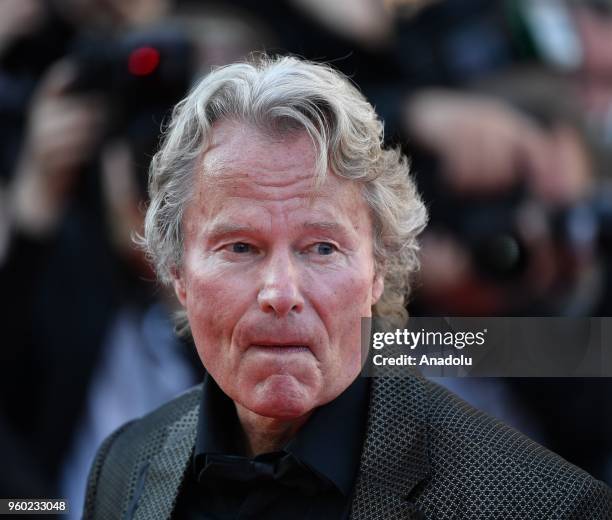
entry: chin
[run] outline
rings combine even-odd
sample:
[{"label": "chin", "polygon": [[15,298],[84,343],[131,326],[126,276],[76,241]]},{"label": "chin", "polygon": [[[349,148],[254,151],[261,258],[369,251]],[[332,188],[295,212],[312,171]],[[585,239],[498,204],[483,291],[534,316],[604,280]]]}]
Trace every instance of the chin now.
[{"label": "chin", "polygon": [[260,382],[250,391],[247,408],[261,416],[286,420],[298,418],[312,411],[316,406],[315,391],[290,375],[273,375]]}]

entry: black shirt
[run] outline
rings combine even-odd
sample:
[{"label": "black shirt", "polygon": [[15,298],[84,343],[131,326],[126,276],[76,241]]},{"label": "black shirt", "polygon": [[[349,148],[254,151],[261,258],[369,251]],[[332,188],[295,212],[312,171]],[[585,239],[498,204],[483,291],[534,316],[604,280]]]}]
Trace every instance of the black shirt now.
[{"label": "black shirt", "polygon": [[211,377],[205,376],[193,463],[178,498],[173,518],[182,519],[321,519],[348,519],[352,492],[360,458],[365,431],[370,380],[359,377],[335,400],[317,409],[293,439],[277,452],[261,454],[252,458],[246,457],[242,433],[233,401],[223,393]]}]

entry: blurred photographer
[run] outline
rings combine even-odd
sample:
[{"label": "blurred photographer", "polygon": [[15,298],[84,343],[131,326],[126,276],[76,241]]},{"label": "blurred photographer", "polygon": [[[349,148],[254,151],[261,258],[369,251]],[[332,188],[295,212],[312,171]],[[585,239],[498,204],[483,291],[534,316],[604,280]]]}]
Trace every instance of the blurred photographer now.
[{"label": "blurred photographer", "polygon": [[[412,142],[432,157],[419,163],[420,154],[416,153],[416,168],[420,171],[424,187],[430,194],[438,232],[425,241],[425,256],[431,260],[423,265],[423,296],[440,312],[480,315],[528,315],[587,314],[594,312],[605,296],[600,287],[603,271],[598,259],[603,252],[600,241],[608,233],[606,215],[599,213],[595,189],[601,178],[601,149],[592,138],[572,94],[572,86],[560,77],[533,70],[521,69],[490,80],[471,92],[431,90],[413,98],[405,115]],[[552,89],[557,89],[557,96],[549,96]]]}]

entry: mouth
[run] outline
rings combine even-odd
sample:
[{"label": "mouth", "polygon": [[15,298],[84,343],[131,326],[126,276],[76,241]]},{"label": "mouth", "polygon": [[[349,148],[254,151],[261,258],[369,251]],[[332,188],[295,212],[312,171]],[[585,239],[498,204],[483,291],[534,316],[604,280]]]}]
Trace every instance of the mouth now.
[{"label": "mouth", "polygon": [[269,343],[255,343],[250,345],[250,349],[255,349],[259,351],[267,352],[277,354],[282,354],[284,355],[300,353],[309,353],[312,351],[308,345],[300,344],[291,344]]}]

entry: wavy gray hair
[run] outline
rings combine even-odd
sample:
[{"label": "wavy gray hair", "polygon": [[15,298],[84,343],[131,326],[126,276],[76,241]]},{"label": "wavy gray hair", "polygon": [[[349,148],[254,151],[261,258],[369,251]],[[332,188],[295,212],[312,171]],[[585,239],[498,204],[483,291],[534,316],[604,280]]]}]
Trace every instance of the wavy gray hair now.
[{"label": "wavy gray hair", "polygon": [[349,80],[331,67],[291,57],[274,58],[259,56],[247,62],[220,67],[209,74],[175,107],[160,148],[151,161],[149,184],[150,203],[145,218],[144,236],[141,242],[154,266],[162,283],[170,284],[177,269],[181,268],[183,249],[182,219],[184,211],[191,197],[195,172],[200,172],[204,153],[210,142],[213,124],[220,120],[237,120],[272,133],[305,130],[313,141],[317,157],[314,179],[317,184],[323,181],[329,168],[336,175],[360,183],[373,220],[374,259],[377,272],[384,273],[385,288],[382,297],[373,309],[373,315],[393,326],[401,327],[407,319],[405,305],[409,292],[411,275],[418,267],[416,236],[425,228],[427,213],[410,176],[408,162],[398,149],[384,149],[383,144],[383,125],[372,106]]}]

